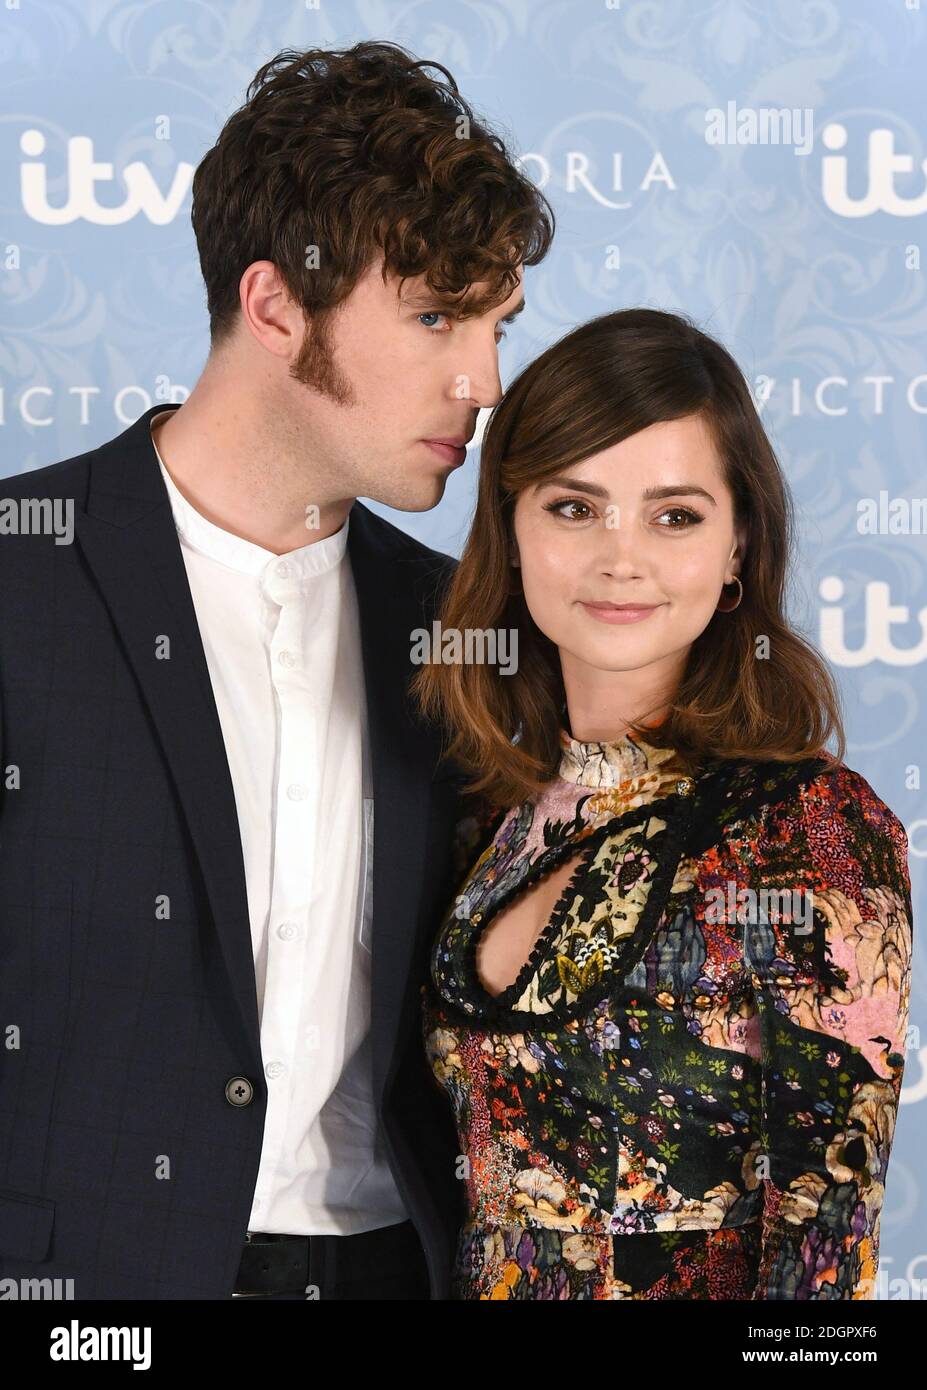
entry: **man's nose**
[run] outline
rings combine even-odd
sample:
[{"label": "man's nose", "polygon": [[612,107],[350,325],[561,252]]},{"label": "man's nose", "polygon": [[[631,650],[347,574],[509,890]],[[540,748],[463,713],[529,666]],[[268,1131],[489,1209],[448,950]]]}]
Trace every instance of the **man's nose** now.
[{"label": "man's nose", "polygon": [[503,393],[499,367],[499,344],[494,342],[488,346],[482,344],[474,346],[453,385],[455,395],[460,398],[468,399],[476,406],[482,409],[494,407],[501,400]]}]

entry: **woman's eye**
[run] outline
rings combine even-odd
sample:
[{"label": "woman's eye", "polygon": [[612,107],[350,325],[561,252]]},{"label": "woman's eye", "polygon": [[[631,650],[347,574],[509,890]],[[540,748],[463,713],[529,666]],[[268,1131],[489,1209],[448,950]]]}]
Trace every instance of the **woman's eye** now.
[{"label": "woman's eye", "polygon": [[675,515],[687,518],[687,524],[683,525],[674,525],[663,528],[680,530],[690,529],[690,525],[695,525],[702,521],[702,516],[688,508],[680,507],[674,507],[666,510],[662,515],[665,516],[671,516]]},{"label": "woman's eye", "polygon": [[[560,516],[565,520],[578,522],[590,519],[594,514],[590,505],[582,499],[575,498],[556,501],[545,505],[545,510]],[[667,525],[661,523],[661,529],[682,531],[700,523],[704,519],[701,515],[688,508],[682,507],[673,507],[665,510],[661,515],[665,517],[678,517],[684,519],[680,522]],[[567,513],[564,509],[571,509]]]},{"label": "woman's eye", "polygon": [[[568,499],[561,501],[556,501],[545,505],[545,510],[561,516],[566,520],[573,520],[577,521],[586,520],[591,513],[589,504],[580,499]],[[585,509],[586,516],[563,516],[563,508],[576,508]]]}]

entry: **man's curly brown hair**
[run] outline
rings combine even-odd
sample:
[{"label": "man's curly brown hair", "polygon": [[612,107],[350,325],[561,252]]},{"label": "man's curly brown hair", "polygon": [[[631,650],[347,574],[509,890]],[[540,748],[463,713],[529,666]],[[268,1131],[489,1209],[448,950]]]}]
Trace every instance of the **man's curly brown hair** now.
[{"label": "man's curly brown hair", "polygon": [[[502,303],[517,285],[517,264],[535,265],[547,254],[554,232],[554,215],[547,200],[510,157],[501,138],[476,119],[449,72],[438,63],[420,60],[393,43],[366,41],[345,50],[283,50],[259,69],[249,86],[246,103],[231,116],[194,174],[192,218],[207,295],[212,346],[228,338],[240,311],[239,284],[246,267],[257,260],[272,260],[293,298],[318,327],[349,294],[374,258],[382,252],[384,281],[390,272],[404,279],[420,275],[439,300],[450,305],[475,282],[488,282],[482,295],[467,298],[467,316]],[[447,83],[426,74],[425,67],[440,69]]]}]

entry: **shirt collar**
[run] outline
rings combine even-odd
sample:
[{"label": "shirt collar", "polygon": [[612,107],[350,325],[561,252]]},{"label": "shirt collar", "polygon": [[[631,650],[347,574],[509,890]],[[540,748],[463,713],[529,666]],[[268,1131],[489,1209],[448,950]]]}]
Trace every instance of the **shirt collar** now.
[{"label": "shirt collar", "polygon": [[280,555],[272,551],[236,535],[213,523],[195,508],[180,491],[164,464],[152,435],[152,444],[170,500],[175,526],[183,541],[197,552],[241,573],[264,578],[273,596],[294,589],[333,569],[342,561],[346,550],[350,513],[340,529],[332,535]]}]

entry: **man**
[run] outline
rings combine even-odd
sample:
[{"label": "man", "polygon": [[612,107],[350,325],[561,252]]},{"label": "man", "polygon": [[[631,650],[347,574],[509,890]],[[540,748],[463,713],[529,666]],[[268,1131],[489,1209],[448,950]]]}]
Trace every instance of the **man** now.
[{"label": "man", "polygon": [[0,539],[2,755],[0,958],[0,1279],[71,1278],[74,1298],[445,1298],[462,1203],[453,1122],[420,1053],[419,989],[433,933],[454,892],[449,850],[460,784],[442,760],[439,732],[417,719],[407,695],[413,630],[428,625],[453,564],[354,501],[362,495],[411,512],[435,506],[482,409],[499,400],[497,338],[521,305],[523,269],[546,255],[553,229],[549,206],[457,95],[392,44],[364,43],[342,52],[281,53],[261,70],[194,176],[193,221],[210,310],[211,355],[184,405],[153,408],[103,447],[5,482],[7,495],[70,500],[75,508],[75,545],[28,533]]}]

